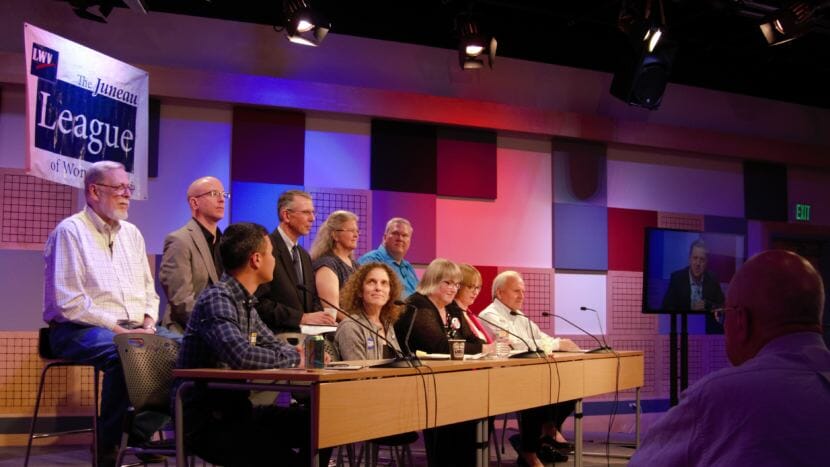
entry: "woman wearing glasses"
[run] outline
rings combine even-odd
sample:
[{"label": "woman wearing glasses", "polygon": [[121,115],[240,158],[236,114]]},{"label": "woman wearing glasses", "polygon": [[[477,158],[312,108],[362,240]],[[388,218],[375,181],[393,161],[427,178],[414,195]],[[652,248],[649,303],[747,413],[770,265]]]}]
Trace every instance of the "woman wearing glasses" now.
[{"label": "woman wearing glasses", "polygon": [[351,212],[343,210],[338,210],[331,213],[318,231],[311,248],[310,254],[313,264],[317,291],[323,302],[324,309],[332,309],[326,302],[336,305],[340,305],[340,291],[348,279],[355,271],[357,264],[353,256],[359,235],[357,216]]},{"label": "woman wearing glasses", "polygon": [[[407,345],[407,333],[411,324],[412,329],[408,344],[412,352],[420,350],[429,353],[450,353],[449,338],[465,340],[465,354],[474,354],[482,351],[483,343],[470,329],[465,318],[459,309],[453,310],[449,306],[455,298],[462,280],[462,274],[458,265],[446,259],[438,258],[430,263],[417,287],[416,292],[409,296],[407,311],[396,324],[396,331],[400,344],[406,352]],[[475,421],[471,421],[424,430],[424,438],[429,466],[453,466],[466,467],[475,464]]]}]

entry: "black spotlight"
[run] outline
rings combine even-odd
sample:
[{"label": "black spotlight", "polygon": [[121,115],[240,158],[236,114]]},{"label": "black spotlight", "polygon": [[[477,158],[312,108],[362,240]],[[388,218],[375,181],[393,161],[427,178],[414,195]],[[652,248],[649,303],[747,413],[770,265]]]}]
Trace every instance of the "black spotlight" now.
[{"label": "black spotlight", "polygon": [[309,0],[284,0],[283,5],[283,10],[285,21],[284,31],[288,40],[294,43],[310,46],[317,46],[324,40],[332,25],[317,11],[312,8]]},{"label": "black spotlight", "polygon": [[496,53],[497,43],[495,38],[481,33],[478,22],[469,15],[463,14],[458,16],[456,23],[459,33],[459,64],[463,70],[472,69],[478,69],[483,68],[485,56],[486,57],[488,66],[492,69]]},{"label": "black spotlight", "polygon": [[654,110],[659,107],[667,84],[677,47],[667,33],[664,20],[658,21],[656,15],[647,14],[645,21],[631,29],[632,46],[627,49],[628,55],[624,58],[620,68],[615,74],[613,78],[610,91],[612,95],[632,105]]}]

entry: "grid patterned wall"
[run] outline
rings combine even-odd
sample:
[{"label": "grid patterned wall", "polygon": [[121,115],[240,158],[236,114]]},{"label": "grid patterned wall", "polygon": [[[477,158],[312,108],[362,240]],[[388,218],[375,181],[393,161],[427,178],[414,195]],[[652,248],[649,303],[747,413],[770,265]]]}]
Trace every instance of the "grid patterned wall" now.
[{"label": "grid patterned wall", "polygon": [[[43,367],[43,361],[38,357],[37,348],[38,337],[36,332],[0,332],[0,416],[31,416],[34,405],[40,373]],[[50,369],[44,389],[41,408],[43,414],[47,416],[59,413],[63,415],[84,414],[90,413],[93,405],[93,385],[92,370],[88,368],[81,369],[71,367]]]},{"label": "grid patterned wall", "polygon": [[360,232],[354,257],[358,258],[367,251],[371,249],[370,237],[371,207],[371,192],[367,190],[356,190],[321,188],[310,188],[306,190],[311,194],[314,204],[316,215],[310,234],[301,238],[300,243],[308,250],[320,227],[326,220],[331,213],[337,210],[348,210],[358,215],[358,227]]},{"label": "grid patterned wall", "polygon": [[21,169],[0,169],[0,204],[2,204],[2,217],[0,217],[0,248],[41,249],[49,234],[62,219],[72,214],[75,204],[76,190],[71,187],[58,184],[25,174]]},{"label": "grid patterned wall", "polygon": [[[550,312],[553,310],[554,296],[554,269],[549,269],[513,268],[522,275],[525,285],[525,295],[523,309],[522,311],[534,321],[543,330],[552,329],[552,317],[541,316],[543,312]],[[511,268],[504,268],[499,271],[509,270]]]},{"label": "grid patterned wall", "polygon": [[683,230],[700,231],[704,231],[704,216],[702,215],[684,214],[680,213],[658,212],[658,227]]},{"label": "grid patterned wall", "polygon": [[607,308],[609,317],[608,324],[608,334],[657,334],[657,319],[655,315],[646,315],[642,313],[642,286],[643,276],[642,272],[618,271],[607,271]]}]

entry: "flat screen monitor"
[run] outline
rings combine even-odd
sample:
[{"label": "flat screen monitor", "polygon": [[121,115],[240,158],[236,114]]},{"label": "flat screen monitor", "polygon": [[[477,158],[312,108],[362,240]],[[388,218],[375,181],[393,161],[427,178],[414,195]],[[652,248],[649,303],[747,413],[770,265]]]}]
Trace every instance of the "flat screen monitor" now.
[{"label": "flat screen monitor", "polygon": [[655,228],[646,228],[643,291],[643,313],[688,313],[703,314],[723,305],[727,286],[736,271],[745,260],[745,235]]}]

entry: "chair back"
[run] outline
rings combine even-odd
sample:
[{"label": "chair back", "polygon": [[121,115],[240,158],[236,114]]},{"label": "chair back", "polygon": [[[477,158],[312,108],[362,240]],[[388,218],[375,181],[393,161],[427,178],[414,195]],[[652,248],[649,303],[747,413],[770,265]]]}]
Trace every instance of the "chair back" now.
[{"label": "chair back", "polygon": [[130,404],[139,412],[149,410],[166,413],[170,410],[170,394],[173,381],[172,371],[176,362],[179,346],[176,342],[170,339],[156,335],[135,333],[117,334],[114,339],[119,355],[125,378]]}]

